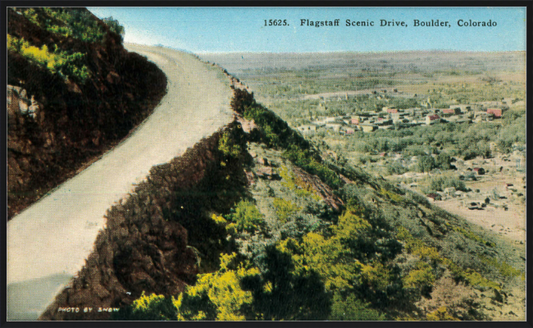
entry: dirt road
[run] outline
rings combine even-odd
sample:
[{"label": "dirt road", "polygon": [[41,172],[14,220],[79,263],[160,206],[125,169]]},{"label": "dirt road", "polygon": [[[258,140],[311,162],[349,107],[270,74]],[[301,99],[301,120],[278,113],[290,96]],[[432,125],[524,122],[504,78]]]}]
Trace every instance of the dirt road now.
[{"label": "dirt road", "polygon": [[229,81],[219,69],[200,62],[192,55],[164,48],[133,45],[126,45],[126,49],[145,55],[162,69],[168,78],[168,92],[154,112],[131,136],[75,177],[60,186],[50,194],[9,221],[7,228],[7,252],[8,320],[35,320],[62,288],[82,267],[91,251],[98,231],[106,225],[104,214],[109,207],[133,190],[134,184],[144,180],[153,165],[164,163],[181,154],[202,138],[210,135],[233,119],[230,104],[232,94]]}]

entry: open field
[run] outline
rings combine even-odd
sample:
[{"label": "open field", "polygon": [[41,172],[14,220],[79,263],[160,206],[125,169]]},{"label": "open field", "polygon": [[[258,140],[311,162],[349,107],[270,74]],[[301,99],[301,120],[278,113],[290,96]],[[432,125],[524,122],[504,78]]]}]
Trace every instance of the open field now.
[{"label": "open field", "polygon": [[[358,91],[363,86],[386,86],[390,81],[401,91],[420,94],[426,94],[429,88],[454,83],[464,83],[477,84],[488,78],[515,83],[525,83],[525,52],[478,53],[474,52],[438,52],[419,51],[415,52],[361,53],[340,52],[336,53],[296,53],[278,54],[253,53],[201,54],[203,59],[219,64],[230,72],[246,82],[261,98],[274,95],[268,91],[276,86],[293,87],[295,95],[316,94],[321,92],[313,92],[313,88],[306,88],[307,83],[312,82],[323,85],[322,89],[327,92]],[[287,96],[285,92],[280,96]]]}]

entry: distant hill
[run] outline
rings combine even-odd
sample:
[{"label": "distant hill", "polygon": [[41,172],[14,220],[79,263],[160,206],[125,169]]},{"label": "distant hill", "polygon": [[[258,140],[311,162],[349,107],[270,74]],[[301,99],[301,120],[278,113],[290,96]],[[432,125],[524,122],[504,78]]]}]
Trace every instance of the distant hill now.
[{"label": "distant hill", "polygon": [[501,70],[522,72],[525,67],[525,52],[521,51],[509,52],[469,52],[447,51],[397,51],[395,52],[342,52],[290,53],[206,53],[199,55],[202,59],[219,64],[231,73],[243,78],[248,74],[252,74],[258,70],[263,70],[261,74],[281,72],[285,69],[295,70],[306,69],[312,70],[317,69],[326,69],[330,72],[345,72],[346,67],[354,67],[378,70],[386,66],[388,71],[417,71],[421,72],[441,70],[448,70],[467,67],[472,71],[488,71]]},{"label": "distant hill", "polygon": [[113,18],[100,20],[84,8],[8,8],[8,114],[9,123],[8,146],[8,214],[10,218],[63,181],[124,137],[149,114],[165,93],[166,78],[160,69],[140,55],[127,52],[122,45],[123,27]]}]

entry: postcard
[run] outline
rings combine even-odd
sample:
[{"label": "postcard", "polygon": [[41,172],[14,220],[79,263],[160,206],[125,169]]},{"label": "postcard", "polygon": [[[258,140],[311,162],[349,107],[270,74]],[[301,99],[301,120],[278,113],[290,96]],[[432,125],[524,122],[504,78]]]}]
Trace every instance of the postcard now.
[{"label": "postcard", "polygon": [[192,7],[78,7],[29,6],[7,6],[7,144],[8,192],[6,233],[7,321],[68,320],[273,321],[526,321],[526,5],[519,7]]}]

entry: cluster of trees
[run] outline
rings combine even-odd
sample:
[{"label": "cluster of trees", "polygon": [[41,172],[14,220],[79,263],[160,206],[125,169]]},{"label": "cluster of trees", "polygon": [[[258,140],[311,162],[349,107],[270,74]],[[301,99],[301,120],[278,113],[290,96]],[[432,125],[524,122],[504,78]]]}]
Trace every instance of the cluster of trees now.
[{"label": "cluster of trees", "polygon": [[102,20],[110,29],[112,32],[118,35],[120,35],[122,40],[125,33],[125,31],[124,26],[121,25],[118,20],[114,19],[111,15],[110,17],[104,18]]},{"label": "cluster of trees", "polygon": [[286,74],[285,82],[281,83],[277,81],[267,81],[258,86],[258,90],[262,95],[277,99],[282,99],[309,94],[316,94],[328,92],[334,92],[340,90],[357,90],[387,87],[400,84],[401,81],[390,79],[390,75],[384,76],[383,74],[375,73],[366,74],[357,79],[351,79],[347,78],[341,79],[330,78],[327,73],[321,75],[319,72],[308,76],[297,73],[290,73]]},{"label": "cluster of trees", "polygon": [[[515,144],[524,145],[526,141],[525,128],[525,112],[513,111],[508,111],[500,124],[488,123],[466,124],[468,123],[456,124],[452,123],[436,125],[431,127],[421,126],[398,130],[381,130],[371,133],[356,132],[352,137],[337,138],[342,143],[337,147],[344,153],[354,152],[361,153],[400,152],[406,159],[415,156],[419,157],[417,165],[411,168],[420,172],[427,172],[436,168],[447,170],[452,168],[452,156],[468,160],[480,156],[484,158],[491,158],[495,150],[501,153],[508,153],[512,151]],[[406,167],[402,169],[400,164],[390,164],[387,168],[390,174],[400,174],[410,169]],[[491,143],[497,147],[491,149]]]},{"label": "cluster of trees", "polygon": [[442,191],[447,188],[453,187],[457,190],[464,191],[468,190],[464,182],[455,177],[451,175],[436,175],[438,176],[433,176],[429,178],[428,187],[424,191],[426,194],[432,192],[438,191]]},{"label": "cluster of trees", "polygon": [[524,99],[526,89],[514,88],[512,84],[508,86],[498,85],[493,77],[489,77],[485,79],[486,84],[481,84],[471,85],[467,83],[452,84],[442,85],[428,90],[428,94],[431,99],[433,104],[439,108],[455,103],[471,103],[485,101],[498,101],[504,98],[508,97]]},{"label": "cluster of trees", "polygon": [[417,168],[419,172],[429,172],[434,169],[439,168],[439,169],[448,170],[451,168],[452,158],[449,154],[445,152],[441,152],[435,157],[428,155],[424,155],[419,158],[417,164]]}]

